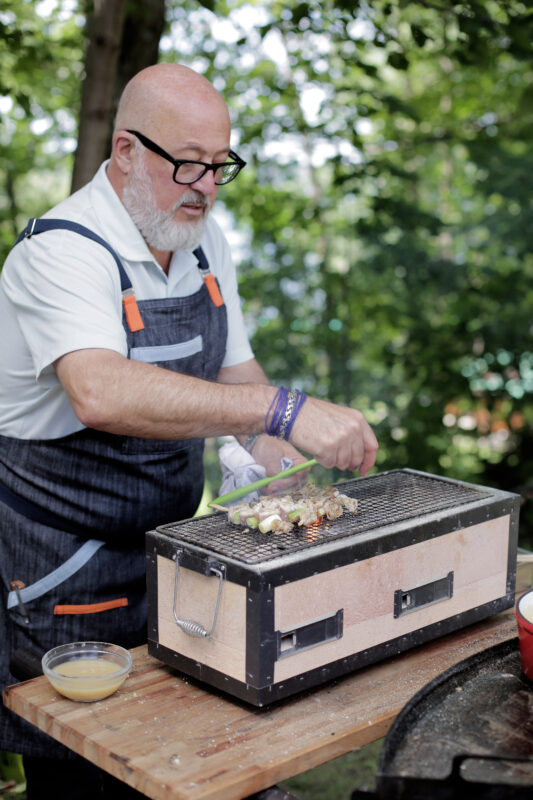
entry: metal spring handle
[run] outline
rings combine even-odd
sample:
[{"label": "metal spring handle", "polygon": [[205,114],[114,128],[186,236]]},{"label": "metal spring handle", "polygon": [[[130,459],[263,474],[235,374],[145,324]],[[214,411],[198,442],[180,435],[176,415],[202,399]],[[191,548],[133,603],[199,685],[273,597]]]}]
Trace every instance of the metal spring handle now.
[{"label": "metal spring handle", "polygon": [[212,623],[209,631],[199,623],[192,620],[181,619],[178,615],[176,607],[177,603],[178,587],[178,581],[179,559],[176,555],[176,564],[175,575],[173,612],[176,623],[186,634],[197,638],[208,637],[213,633],[217,622],[218,615],[222,590],[223,574],[222,570],[215,567],[210,567],[210,572],[219,576],[219,581],[218,590],[215,609]]}]

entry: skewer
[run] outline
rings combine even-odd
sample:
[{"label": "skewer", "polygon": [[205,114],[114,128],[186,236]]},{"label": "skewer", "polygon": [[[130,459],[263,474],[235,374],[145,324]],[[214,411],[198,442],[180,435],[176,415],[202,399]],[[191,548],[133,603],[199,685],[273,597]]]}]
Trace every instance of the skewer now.
[{"label": "skewer", "polygon": [[209,506],[214,509],[217,510],[223,511],[224,512],[228,512],[229,509],[227,507],[214,503],[209,503]]},{"label": "skewer", "polygon": [[275,480],[285,478],[304,469],[309,469],[317,463],[315,458],[296,465],[275,475],[266,477],[229,492],[216,498],[208,505],[214,508],[216,503],[231,502],[244,496],[257,489],[262,488]]}]

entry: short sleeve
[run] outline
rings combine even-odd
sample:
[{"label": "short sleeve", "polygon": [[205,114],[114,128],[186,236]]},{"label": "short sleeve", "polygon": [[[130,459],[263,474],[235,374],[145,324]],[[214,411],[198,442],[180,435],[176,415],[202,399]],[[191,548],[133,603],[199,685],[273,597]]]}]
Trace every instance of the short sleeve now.
[{"label": "short sleeve", "polygon": [[99,244],[71,231],[49,231],[20,242],[12,251],[6,262],[2,276],[4,291],[16,310],[17,320],[30,352],[37,378],[60,357],[75,350],[90,348],[107,348],[127,356],[126,338],[122,322],[120,280],[116,264],[111,254]]}]

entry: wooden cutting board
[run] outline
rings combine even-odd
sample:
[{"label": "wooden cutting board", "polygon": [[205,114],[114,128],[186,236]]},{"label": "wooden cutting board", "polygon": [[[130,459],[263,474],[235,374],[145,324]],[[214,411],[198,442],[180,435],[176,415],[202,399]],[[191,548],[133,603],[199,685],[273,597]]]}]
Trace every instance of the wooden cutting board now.
[{"label": "wooden cutting board", "polygon": [[[96,703],[77,703],[60,697],[43,676],[3,690],[6,706],[81,755],[143,793],[158,800],[235,800],[259,791],[384,736],[401,708],[420,688],[449,667],[471,655],[518,635],[513,608],[482,622],[288,700],[263,709],[252,708],[186,679],[148,655],[145,647],[133,649],[133,671],[121,689],[111,697]],[[517,595],[533,584],[533,563],[520,568]]]}]

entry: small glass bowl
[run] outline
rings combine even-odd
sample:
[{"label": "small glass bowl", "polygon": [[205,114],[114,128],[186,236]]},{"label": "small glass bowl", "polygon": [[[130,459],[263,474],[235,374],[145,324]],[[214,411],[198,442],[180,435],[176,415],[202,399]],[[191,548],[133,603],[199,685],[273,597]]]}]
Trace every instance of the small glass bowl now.
[{"label": "small glass bowl", "polygon": [[93,702],[110,696],[123,684],[131,669],[132,663],[132,656],[125,648],[109,643],[88,641],[64,644],[50,650],[42,657],[42,667],[45,675],[56,690],[65,697],[80,702]]}]

